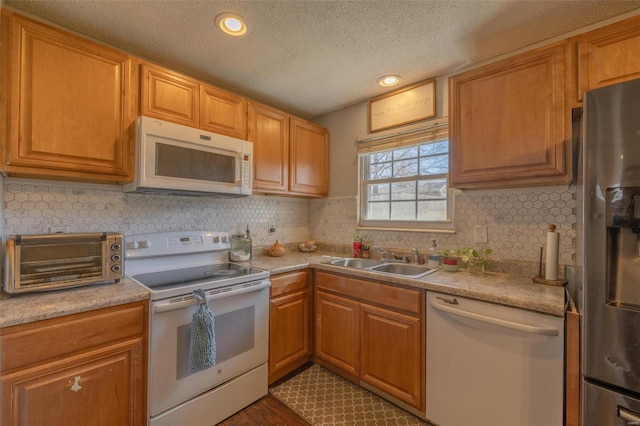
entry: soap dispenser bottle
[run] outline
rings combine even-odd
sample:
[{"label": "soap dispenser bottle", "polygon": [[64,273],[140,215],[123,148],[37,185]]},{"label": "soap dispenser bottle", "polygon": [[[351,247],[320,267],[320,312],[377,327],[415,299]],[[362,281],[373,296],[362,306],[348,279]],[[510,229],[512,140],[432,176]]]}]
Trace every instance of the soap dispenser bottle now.
[{"label": "soap dispenser bottle", "polygon": [[431,238],[429,247],[427,251],[427,266],[434,268],[440,267],[442,257],[438,252],[436,240]]},{"label": "soap dispenser bottle", "polygon": [[247,225],[245,237],[248,241],[249,251],[249,259],[251,259],[252,255],[252,239],[249,228],[248,223]]}]

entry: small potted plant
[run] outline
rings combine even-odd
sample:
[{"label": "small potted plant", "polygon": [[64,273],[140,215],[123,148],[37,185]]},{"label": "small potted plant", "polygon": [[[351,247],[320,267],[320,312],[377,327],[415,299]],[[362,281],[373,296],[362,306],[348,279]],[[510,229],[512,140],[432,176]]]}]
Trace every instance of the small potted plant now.
[{"label": "small potted plant", "polygon": [[479,274],[483,274],[489,265],[489,256],[492,252],[492,249],[488,248],[484,249],[477,249],[470,247],[465,247],[459,250],[460,258],[468,265],[468,269],[470,273]]},{"label": "small potted plant", "polygon": [[457,272],[459,269],[459,260],[458,251],[455,251],[447,249],[444,249],[440,251],[441,256],[442,254],[441,268],[446,271],[453,272]]}]

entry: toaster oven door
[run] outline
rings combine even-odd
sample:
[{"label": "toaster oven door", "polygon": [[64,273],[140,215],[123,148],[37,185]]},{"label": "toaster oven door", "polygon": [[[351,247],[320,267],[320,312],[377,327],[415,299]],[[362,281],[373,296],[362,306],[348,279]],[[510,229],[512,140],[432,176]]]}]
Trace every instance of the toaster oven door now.
[{"label": "toaster oven door", "polygon": [[109,281],[114,282],[122,276],[122,238],[119,234],[111,235],[104,233],[86,233],[84,234],[52,234],[10,237],[7,241],[5,287],[8,292],[15,293],[56,289]]}]

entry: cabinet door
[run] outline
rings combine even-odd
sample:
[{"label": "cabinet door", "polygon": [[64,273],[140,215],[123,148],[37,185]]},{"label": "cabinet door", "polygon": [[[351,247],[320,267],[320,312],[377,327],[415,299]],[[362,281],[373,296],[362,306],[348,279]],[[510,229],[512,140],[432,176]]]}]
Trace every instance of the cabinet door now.
[{"label": "cabinet door", "polygon": [[57,426],[80,425],[113,426],[145,425],[144,408],[146,397],[146,390],[143,385],[144,352],[143,339],[138,338],[80,355],[41,365],[1,377],[3,406],[7,408],[2,410],[2,424],[8,426],[37,425]]},{"label": "cabinet door", "polygon": [[2,115],[7,118],[2,134],[3,168],[8,175],[66,178],[89,181],[126,182],[133,178],[133,131],[136,84],[131,78],[131,59],[125,54],[9,12],[2,9],[3,53],[2,60],[3,88]]},{"label": "cabinet door", "polygon": [[359,335],[359,304],[351,300],[319,291],[316,294],[316,305],[315,350],[316,357],[340,369],[355,378],[359,375],[360,342]]},{"label": "cabinet door", "polygon": [[254,158],[253,191],[269,193],[286,193],[288,189],[289,163],[289,118],[287,114],[254,102],[248,102],[248,140],[253,142]]},{"label": "cabinet door", "polygon": [[246,100],[241,96],[226,91],[221,89],[206,85],[200,85],[200,128],[212,132],[222,134],[241,139],[246,139]]},{"label": "cabinet door", "polygon": [[300,194],[318,196],[324,196],[328,195],[329,151],[329,135],[327,129],[291,116],[290,123],[290,135],[291,139],[290,156],[290,192]]},{"label": "cabinet door", "polygon": [[175,72],[150,64],[141,64],[141,115],[152,117],[192,127],[199,127],[199,112],[200,98],[199,85],[197,81]]},{"label": "cabinet door", "polygon": [[450,178],[452,187],[465,188],[478,188],[562,184],[570,181],[571,142],[567,136],[570,132],[569,109],[565,107],[565,84],[568,60],[568,42],[562,42],[468,71],[450,78]]},{"label": "cabinet door", "polygon": [[311,353],[311,300],[308,270],[292,272],[271,276],[272,285],[270,289],[269,367],[269,384],[309,361]]},{"label": "cabinet door", "polygon": [[423,411],[424,405],[424,364],[421,350],[422,342],[421,322],[420,317],[409,316],[385,309],[361,304],[361,380],[368,383],[393,396]]},{"label": "cabinet door", "polygon": [[577,97],[580,101],[585,91],[634,79],[640,78],[640,15],[632,18],[592,31],[576,37],[578,45],[578,90]]},{"label": "cabinet door", "polygon": [[271,300],[270,305],[269,382],[273,382],[308,361],[311,350],[310,339],[310,294],[308,289],[288,294]]}]

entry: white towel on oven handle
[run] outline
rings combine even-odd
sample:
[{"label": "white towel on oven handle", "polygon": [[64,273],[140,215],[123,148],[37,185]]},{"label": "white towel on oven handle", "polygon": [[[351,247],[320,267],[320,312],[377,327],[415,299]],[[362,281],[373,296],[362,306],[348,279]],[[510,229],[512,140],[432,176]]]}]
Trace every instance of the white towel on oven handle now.
[{"label": "white towel on oven handle", "polygon": [[193,293],[198,303],[198,307],[192,318],[191,329],[189,353],[189,370],[191,374],[206,369],[216,364],[216,349],[214,319],[214,314],[208,307],[208,297],[202,289],[195,289]]}]

